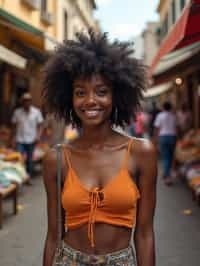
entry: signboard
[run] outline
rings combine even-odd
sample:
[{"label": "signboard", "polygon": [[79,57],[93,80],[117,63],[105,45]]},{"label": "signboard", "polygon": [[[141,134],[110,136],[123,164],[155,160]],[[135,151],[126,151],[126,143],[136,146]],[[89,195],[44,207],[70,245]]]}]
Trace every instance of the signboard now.
[{"label": "signboard", "polygon": [[25,69],[27,63],[27,59],[24,58],[16,53],[1,45],[0,46],[0,61],[3,61],[9,64],[19,68],[21,69]]}]

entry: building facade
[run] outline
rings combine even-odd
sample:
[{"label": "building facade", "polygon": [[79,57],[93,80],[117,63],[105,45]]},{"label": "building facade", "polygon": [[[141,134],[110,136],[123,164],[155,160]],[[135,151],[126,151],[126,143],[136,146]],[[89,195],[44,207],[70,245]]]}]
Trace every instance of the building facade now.
[{"label": "building facade", "polygon": [[[160,99],[162,101],[167,99],[171,100],[176,108],[179,109],[183,102],[187,102],[192,112],[193,116],[194,127],[197,128],[200,126],[200,68],[199,64],[200,56],[200,41],[196,40],[192,41],[192,35],[191,40],[188,44],[180,48],[175,48],[171,51],[164,54],[154,66],[152,74],[155,86],[161,84],[163,87],[170,82],[171,86],[161,94]],[[189,27],[193,24],[189,21],[191,18],[190,12],[196,16],[200,16],[200,11],[199,4],[195,4],[195,1],[181,0],[160,0],[157,11],[159,12],[160,20],[160,45],[161,47],[158,53],[164,48],[168,47],[173,47],[173,42],[176,42],[180,38],[179,33],[184,25]],[[185,14],[190,14],[186,16]]]},{"label": "building facade", "polygon": [[95,1],[87,0],[83,1],[79,0],[72,1],[66,0],[57,0],[57,15],[56,34],[57,40],[60,42],[64,40],[65,39],[71,39],[75,38],[75,36],[76,32],[89,30],[87,29],[91,28],[95,29],[93,30],[99,31],[99,27],[98,23],[94,17],[93,13],[96,8],[96,6]]},{"label": "building facade", "polygon": [[160,41],[162,41],[166,36],[168,34],[170,30],[179,18],[186,4],[189,3],[189,0],[161,0],[158,5],[157,10],[158,13],[160,18]]},{"label": "building facade", "polygon": [[143,32],[144,53],[144,61],[147,66],[150,66],[154,57],[155,56],[159,46],[159,37],[158,33],[159,27],[159,23],[157,22],[148,22],[144,31]]},{"label": "building facade", "polygon": [[19,102],[20,97],[25,91],[29,91],[32,95],[34,105],[41,107],[41,91],[39,83],[41,72],[41,68],[49,56],[49,54],[55,46],[57,44],[65,39],[71,39],[75,38],[75,32],[82,30],[86,30],[91,27],[96,30],[100,30],[98,24],[94,18],[93,12],[96,7],[94,0],[88,0],[84,1],[76,0],[59,0],[55,1],[49,0],[0,0],[0,124],[9,121],[13,110]]}]

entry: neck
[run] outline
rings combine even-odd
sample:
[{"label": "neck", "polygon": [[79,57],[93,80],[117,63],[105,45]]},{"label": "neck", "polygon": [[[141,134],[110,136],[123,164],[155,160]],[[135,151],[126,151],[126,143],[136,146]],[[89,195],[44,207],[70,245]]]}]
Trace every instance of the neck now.
[{"label": "neck", "polygon": [[82,140],[84,140],[85,144],[89,145],[91,147],[102,147],[113,134],[113,130],[112,129],[110,123],[105,123],[107,124],[97,126],[95,127],[84,127],[83,125],[83,129]]}]

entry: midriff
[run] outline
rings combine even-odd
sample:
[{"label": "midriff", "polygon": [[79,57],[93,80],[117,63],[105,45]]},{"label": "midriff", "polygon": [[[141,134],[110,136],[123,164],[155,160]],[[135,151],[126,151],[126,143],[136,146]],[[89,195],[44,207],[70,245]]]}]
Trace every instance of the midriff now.
[{"label": "midriff", "polygon": [[85,224],[75,229],[68,230],[65,234],[64,242],[73,248],[81,251],[88,254],[93,254],[98,255],[105,254],[117,251],[128,247],[129,245],[131,234],[131,229],[129,229],[125,227],[121,227],[113,225],[100,223],[96,223],[95,226],[95,247],[91,247],[89,240],[88,242],[87,233],[88,228],[87,224]]}]

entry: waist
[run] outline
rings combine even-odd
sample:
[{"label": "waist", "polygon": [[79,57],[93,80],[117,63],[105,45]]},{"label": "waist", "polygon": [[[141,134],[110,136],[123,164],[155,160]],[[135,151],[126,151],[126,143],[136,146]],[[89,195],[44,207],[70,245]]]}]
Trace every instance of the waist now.
[{"label": "waist", "polygon": [[127,265],[135,265],[135,256],[133,250],[131,246],[128,246],[127,248],[117,251],[101,255],[87,254],[78,250],[75,249],[63,242],[63,257],[65,257],[66,261],[77,262],[81,264],[88,265],[114,265],[114,263],[118,263],[120,265],[126,264]]},{"label": "waist", "polygon": [[160,136],[176,136],[177,135],[177,131],[175,130],[160,130],[159,135]]},{"label": "waist", "polygon": [[170,135],[159,135],[159,138],[162,140],[171,140],[175,141],[176,139],[176,135],[172,135],[168,134]]},{"label": "waist", "polygon": [[82,225],[82,226],[75,229],[72,229],[68,228],[64,238],[65,242],[70,246],[74,248],[82,251],[88,254],[97,254],[97,255],[101,254],[110,253],[114,251],[123,249],[127,247],[129,245],[131,236],[131,231],[133,230],[123,227],[115,226],[106,224],[98,223],[96,223],[94,229],[94,230],[95,247],[92,247],[90,241],[88,237],[88,224]]}]

